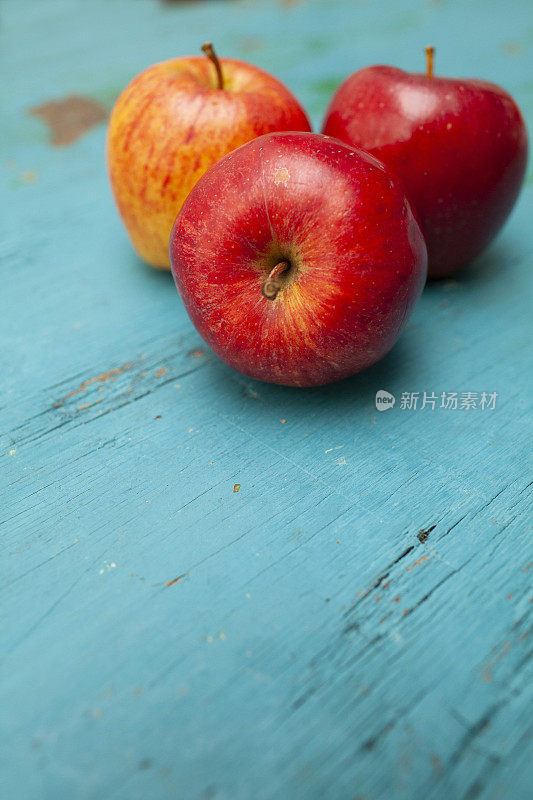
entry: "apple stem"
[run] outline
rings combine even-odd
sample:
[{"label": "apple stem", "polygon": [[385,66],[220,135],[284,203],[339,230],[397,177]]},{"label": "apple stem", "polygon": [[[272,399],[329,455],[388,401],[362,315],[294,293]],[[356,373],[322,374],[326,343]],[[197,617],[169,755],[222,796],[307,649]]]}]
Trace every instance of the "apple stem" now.
[{"label": "apple stem", "polygon": [[432,78],[434,73],[433,70],[434,62],[434,58],[435,48],[432,46],[428,47],[425,47],[426,61],[426,75],[428,78]]},{"label": "apple stem", "polygon": [[216,70],[218,83],[217,89],[224,89],[224,83],[221,65],[211,42],[207,42],[202,45],[201,49],[204,53],[211,61],[214,65]]},{"label": "apple stem", "polygon": [[281,261],[272,269],[262,287],[262,293],[265,298],[269,300],[274,300],[282,287],[282,284],[279,279],[281,275],[291,268],[288,261]]}]

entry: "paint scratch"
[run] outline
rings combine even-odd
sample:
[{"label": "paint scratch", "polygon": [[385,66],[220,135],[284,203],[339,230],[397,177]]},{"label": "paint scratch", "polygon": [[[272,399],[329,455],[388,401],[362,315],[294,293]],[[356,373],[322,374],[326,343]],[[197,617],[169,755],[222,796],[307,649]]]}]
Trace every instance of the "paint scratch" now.
[{"label": "paint scratch", "polygon": [[54,404],[54,409],[62,406],[65,401],[70,398],[81,393],[85,392],[88,387],[97,382],[101,382],[104,383],[109,380],[113,381],[116,377],[132,367],[132,362],[127,362],[121,366],[95,376],[86,380],[75,390],[66,395],[63,399]]},{"label": "paint scratch", "polygon": [[408,572],[413,570],[414,569],[429,558],[429,554],[426,554],[416,561],[409,567],[406,567],[404,570]]},{"label": "paint scratch", "polygon": [[165,582],[165,587],[170,587],[175,585],[184,579],[188,574],[189,573],[183,573],[183,574],[171,580]]}]

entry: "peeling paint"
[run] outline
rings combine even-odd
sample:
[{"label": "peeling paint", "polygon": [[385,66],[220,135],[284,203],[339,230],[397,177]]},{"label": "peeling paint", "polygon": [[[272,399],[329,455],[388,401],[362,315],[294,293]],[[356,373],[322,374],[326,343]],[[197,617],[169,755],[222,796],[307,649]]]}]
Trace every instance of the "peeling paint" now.
[{"label": "peeling paint", "polygon": [[63,146],[71,144],[81,137],[88,130],[106,120],[108,113],[103,105],[89,98],[78,95],[72,95],[60,100],[52,100],[30,108],[28,113],[43,120],[49,126],[51,135],[50,144],[57,146]]}]

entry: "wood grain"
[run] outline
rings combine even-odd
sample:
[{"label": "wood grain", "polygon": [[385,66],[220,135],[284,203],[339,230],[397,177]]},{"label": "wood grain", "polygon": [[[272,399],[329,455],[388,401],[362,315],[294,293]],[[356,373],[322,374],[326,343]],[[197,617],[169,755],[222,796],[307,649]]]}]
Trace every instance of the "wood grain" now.
[{"label": "wood grain", "polygon": [[[1,797],[20,800],[108,799],[277,800],[527,800],[533,782],[531,732],[531,392],[532,178],[500,239],[462,278],[427,287],[404,336],[388,357],[366,373],[332,387],[303,391],[258,384],[231,372],[208,351],[188,320],[169,276],[148,269],[133,255],[111,200],[104,162],[104,124],[59,149],[49,145],[47,127],[27,111],[61,96],[80,95],[108,108],[131,77],[150,63],[197,50],[209,38],[220,54],[250,59],[286,82],[311,112],[317,128],[333,89],[350,71],[372,62],[422,69],[424,44],[436,44],[436,72],[481,76],[501,84],[515,96],[531,123],[533,106],[530,4],[392,1],[385,7],[372,2],[228,3],[30,1],[2,5],[2,51],[10,79],[2,84],[3,126],[0,252],[2,272],[0,450],[2,556]],[[400,409],[401,392],[498,392],[495,410]],[[373,403],[379,388],[396,395],[395,409],[380,414]]]}]

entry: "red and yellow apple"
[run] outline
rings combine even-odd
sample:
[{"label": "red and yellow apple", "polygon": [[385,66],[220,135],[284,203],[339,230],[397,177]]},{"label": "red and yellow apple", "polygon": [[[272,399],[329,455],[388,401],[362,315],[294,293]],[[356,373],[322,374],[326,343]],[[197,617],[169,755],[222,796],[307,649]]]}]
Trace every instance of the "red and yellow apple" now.
[{"label": "red and yellow apple", "polygon": [[296,386],[320,385],[352,375],[381,359],[396,342],[426,281],[426,245],[402,188],[376,158],[324,135],[308,133],[273,133],[253,140],[223,158],[200,179],[185,202],[171,232],[170,251],[172,271],[183,302],[199,333],[224,362],[248,376],[274,383]]},{"label": "red and yellow apple", "polygon": [[172,224],[185,199],[201,175],[223,156],[247,141],[271,131],[311,130],[307,116],[296,99],[280,81],[257,67],[232,59],[218,59],[208,43],[203,49],[208,57],[184,57],[153,65],[135,78],[118,98],[110,119],[107,141],[107,159],[112,188],[121,215],[138,255],[152,266],[169,269],[168,246]]},{"label": "red and yellow apple", "polygon": [[427,48],[428,63],[426,75],[410,73],[388,66],[368,67],[352,74],[339,88],[332,99],[324,121],[323,132],[347,143],[367,150],[383,161],[400,180],[420,220],[427,244],[429,276],[433,278],[447,277],[456,273],[482,252],[500,230],[514,206],[524,179],[527,159],[527,135],[524,121],[516,103],[502,88],[484,81],[436,77],[433,73],[433,48]]}]

